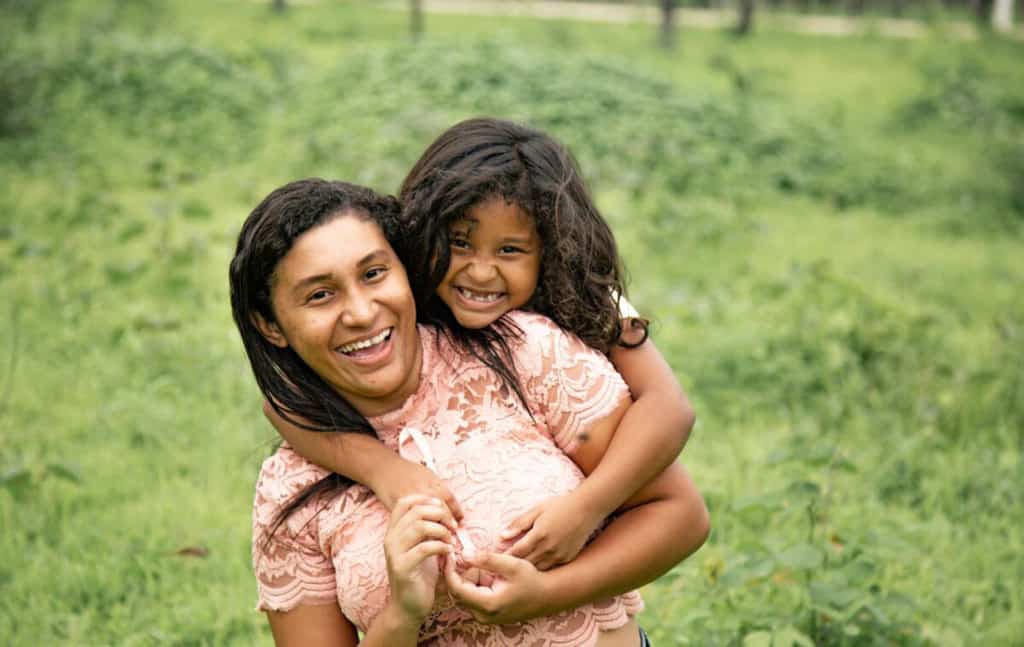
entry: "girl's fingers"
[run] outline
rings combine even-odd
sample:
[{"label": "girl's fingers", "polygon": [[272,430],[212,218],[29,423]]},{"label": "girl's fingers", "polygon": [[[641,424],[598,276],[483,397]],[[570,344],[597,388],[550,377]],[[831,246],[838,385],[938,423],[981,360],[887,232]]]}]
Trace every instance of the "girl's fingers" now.
[{"label": "girl's fingers", "polygon": [[539,558],[541,550],[539,544],[543,538],[542,534],[538,529],[533,529],[514,543],[512,547],[507,550],[507,554],[517,557],[528,559],[529,561],[533,562],[535,558]]},{"label": "girl's fingers", "polygon": [[517,536],[529,530],[540,515],[542,511],[541,507],[537,506],[513,520],[501,534],[501,538],[507,540]]}]

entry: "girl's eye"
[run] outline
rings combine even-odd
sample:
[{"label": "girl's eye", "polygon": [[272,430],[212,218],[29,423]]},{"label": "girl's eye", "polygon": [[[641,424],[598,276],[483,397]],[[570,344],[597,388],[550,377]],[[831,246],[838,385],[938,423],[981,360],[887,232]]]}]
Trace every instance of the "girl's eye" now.
[{"label": "girl's eye", "polygon": [[369,281],[373,281],[382,277],[386,274],[387,269],[383,267],[376,267],[370,269],[365,273],[364,278]]},{"label": "girl's eye", "polygon": [[453,238],[451,241],[451,247],[458,249],[467,249],[470,247],[469,243],[466,239],[460,238]]},{"label": "girl's eye", "polygon": [[518,247],[512,246],[504,246],[499,249],[499,253],[506,254],[513,254],[526,253],[526,250]]},{"label": "girl's eye", "polygon": [[325,299],[329,296],[330,292],[324,289],[320,289],[315,291],[308,296],[308,302],[316,302],[321,301]]}]

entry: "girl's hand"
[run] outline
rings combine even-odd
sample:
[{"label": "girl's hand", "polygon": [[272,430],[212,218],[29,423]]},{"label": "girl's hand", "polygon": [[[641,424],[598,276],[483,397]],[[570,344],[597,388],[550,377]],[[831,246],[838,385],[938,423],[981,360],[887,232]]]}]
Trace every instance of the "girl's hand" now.
[{"label": "girl's hand", "polygon": [[509,540],[519,535],[523,535],[506,553],[515,557],[524,558],[542,571],[570,561],[578,555],[587,540],[601,524],[603,517],[590,512],[581,502],[570,494],[547,499],[513,521],[501,535],[502,539]]},{"label": "girl's hand", "polygon": [[418,626],[429,613],[433,605],[436,587],[440,572],[439,558],[451,554],[453,535],[446,525],[452,522],[450,513],[440,500],[421,495],[413,495],[399,499],[391,515],[388,530],[384,539],[384,546],[393,605],[403,619]]},{"label": "girl's hand", "polygon": [[442,480],[433,471],[418,463],[397,457],[380,465],[372,482],[365,483],[388,509],[395,510],[399,501],[406,497],[416,495],[440,499],[452,513],[456,521],[463,519],[463,512],[458,501]]},{"label": "girl's hand", "polygon": [[550,604],[551,597],[545,589],[545,575],[539,571],[528,561],[505,554],[495,553],[482,553],[467,561],[487,575],[479,582],[472,582],[456,571],[453,560],[447,560],[444,573],[452,598],[463,608],[471,613],[477,621],[488,624],[509,624],[552,614],[563,610]]}]

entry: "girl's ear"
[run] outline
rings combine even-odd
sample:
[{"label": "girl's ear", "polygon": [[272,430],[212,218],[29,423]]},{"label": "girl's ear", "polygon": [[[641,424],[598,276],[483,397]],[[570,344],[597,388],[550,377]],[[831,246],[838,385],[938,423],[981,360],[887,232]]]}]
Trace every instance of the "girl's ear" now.
[{"label": "girl's ear", "polygon": [[269,322],[258,313],[252,314],[252,322],[263,336],[272,344],[280,348],[284,348],[288,346],[287,340],[284,336],[275,322]]}]

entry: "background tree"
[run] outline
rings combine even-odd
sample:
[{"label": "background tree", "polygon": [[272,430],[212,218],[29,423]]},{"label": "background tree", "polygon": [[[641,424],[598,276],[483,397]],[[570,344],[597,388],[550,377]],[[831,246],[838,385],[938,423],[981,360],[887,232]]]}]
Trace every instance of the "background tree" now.
[{"label": "background tree", "polygon": [[992,27],[997,31],[1005,33],[1013,30],[1013,0],[995,0],[992,9]]},{"label": "background tree", "polygon": [[273,0],[272,5],[273,9],[278,12],[283,12],[287,9],[286,0]]},{"label": "background tree", "polygon": [[423,33],[424,25],[421,0],[410,0],[410,33],[413,40],[418,40]]},{"label": "background tree", "polygon": [[738,0],[739,19],[735,30],[738,35],[747,35],[752,29],[755,6],[755,0]]},{"label": "background tree", "polygon": [[675,29],[675,21],[676,9],[678,5],[678,0],[659,0],[659,4],[661,11],[661,21],[659,31],[659,42],[660,46],[666,49],[671,49],[675,47],[676,38]]}]

